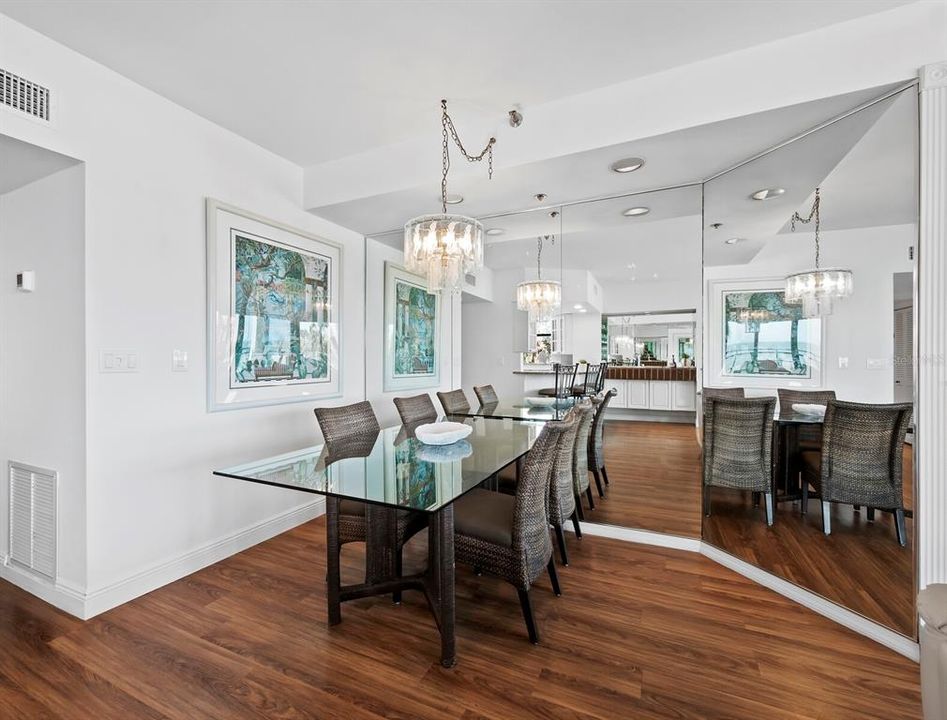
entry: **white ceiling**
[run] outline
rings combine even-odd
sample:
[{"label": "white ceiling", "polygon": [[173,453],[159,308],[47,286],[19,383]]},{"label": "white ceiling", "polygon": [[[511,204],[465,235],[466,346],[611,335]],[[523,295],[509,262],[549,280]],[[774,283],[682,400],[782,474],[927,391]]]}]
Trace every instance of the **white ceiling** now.
[{"label": "white ceiling", "polygon": [[0,194],[4,194],[78,163],[76,159],[0,134]]},{"label": "white ceiling", "polygon": [[558,2],[489,0],[438,3],[421,0],[308,1],[284,0],[150,0],[144,3],[103,0],[0,0],[0,11],[215,122],[304,167],[438,131],[437,101],[444,96],[467,122],[502,122],[513,103],[529,107],[903,5],[906,0],[719,0],[711,3],[680,0]]}]

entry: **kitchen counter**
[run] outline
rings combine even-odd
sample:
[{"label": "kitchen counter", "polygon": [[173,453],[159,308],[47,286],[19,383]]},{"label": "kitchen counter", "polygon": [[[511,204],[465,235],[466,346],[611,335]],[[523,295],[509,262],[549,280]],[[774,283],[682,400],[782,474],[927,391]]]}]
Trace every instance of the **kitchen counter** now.
[{"label": "kitchen counter", "polygon": [[610,380],[654,380],[685,381],[696,382],[696,367],[639,366],[608,366],[606,378]]}]

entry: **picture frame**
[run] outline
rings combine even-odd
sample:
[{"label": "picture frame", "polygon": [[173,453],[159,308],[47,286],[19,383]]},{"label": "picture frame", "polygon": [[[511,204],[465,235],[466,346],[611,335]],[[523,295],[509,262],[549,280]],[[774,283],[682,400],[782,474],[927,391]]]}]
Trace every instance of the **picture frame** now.
[{"label": "picture frame", "polygon": [[391,262],[385,262],[384,336],[384,380],[383,387],[386,392],[440,387],[441,366],[441,294],[428,292],[424,279]]},{"label": "picture frame", "polygon": [[785,288],[783,278],[763,278],[750,280],[721,280],[708,282],[708,321],[709,341],[705,384],[717,386],[735,385],[745,387],[771,388],[784,387],[815,388],[823,386],[824,323],[818,318],[805,318],[794,312],[794,307],[782,301]]},{"label": "picture frame", "polygon": [[342,247],[337,243],[210,198],[206,202],[207,286],[207,403],[209,412],[325,399],[342,396],[340,325],[341,305]]}]

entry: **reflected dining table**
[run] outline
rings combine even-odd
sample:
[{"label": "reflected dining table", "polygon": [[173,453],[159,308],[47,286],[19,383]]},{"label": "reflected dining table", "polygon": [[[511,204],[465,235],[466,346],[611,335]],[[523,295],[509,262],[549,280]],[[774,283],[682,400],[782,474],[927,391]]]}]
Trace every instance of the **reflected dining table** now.
[{"label": "reflected dining table", "polygon": [[464,412],[452,414],[452,418],[472,417],[489,418],[522,421],[546,421],[561,420],[579,398],[572,397],[559,399],[545,398],[543,405],[531,405],[525,397],[503,398],[497,402],[484,404]]},{"label": "reflected dining table", "polygon": [[794,483],[791,475],[792,463],[796,450],[796,433],[801,426],[824,425],[824,414],[802,413],[792,409],[778,412],[774,417],[773,448],[772,458],[774,486],[778,477],[782,485],[774,488],[774,497],[778,503],[801,499],[802,493],[798,480]]},{"label": "reflected dining table", "polygon": [[[341,602],[405,590],[419,590],[425,595],[441,636],[441,664],[448,668],[456,663],[455,634],[454,502],[507,466],[520,460],[531,448],[542,428],[542,423],[518,422],[512,419],[475,417],[461,419],[473,429],[467,438],[451,445],[435,446],[421,444],[407,426],[388,427],[340,448],[326,444],[214,471],[219,476],[326,496],[328,589],[327,596],[329,626],[341,623]],[[344,586],[339,581],[338,521],[340,504],[344,499],[365,503],[366,525],[366,571],[363,583]],[[407,510],[426,514],[428,522],[428,559],[426,568],[419,573],[402,577],[396,570],[397,514]]]}]

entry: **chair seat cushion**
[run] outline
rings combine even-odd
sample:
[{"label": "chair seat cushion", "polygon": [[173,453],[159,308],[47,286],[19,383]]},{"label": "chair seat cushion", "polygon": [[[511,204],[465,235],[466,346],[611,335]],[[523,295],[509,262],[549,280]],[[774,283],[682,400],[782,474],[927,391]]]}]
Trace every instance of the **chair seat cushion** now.
[{"label": "chair seat cushion", "polygon": [[556,388],[544,388],[537,391],[536,390],[536,394],[540,396],[556,397],[557,393]]},{"label": "chair seat cushion", "polygon": [[356,500],[342,499],[340,503],[339,513],[343,515],[354,515],[365,516],[365,504]]},{"label": "chair seat cushion", "polygon": [[819,476],[821,473],[822,456],[820,451],[808,450],[800,452],[800,458],[804,471]]},{"label": "chair seat cushion", "polygon": [[456,534],[474,537],[505,547],[512,547],[513,516],[515,501],[514,496],[493,492],[478,488],[467,493],[454,504],[454,521]]}]

